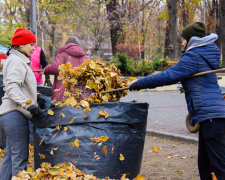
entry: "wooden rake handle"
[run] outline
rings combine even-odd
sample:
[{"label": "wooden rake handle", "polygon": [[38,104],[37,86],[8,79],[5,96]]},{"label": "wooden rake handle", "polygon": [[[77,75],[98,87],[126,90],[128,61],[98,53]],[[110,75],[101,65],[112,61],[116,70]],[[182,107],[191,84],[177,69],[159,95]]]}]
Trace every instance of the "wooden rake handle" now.
[{"label": "wooden rake handle", "polygon": [[45,70],[41,69],[36,69],[31,71],[36,72],[41,72],[39,71],[43,72]]},{"label": "wooden rake handle", "polygon": [[[214,73],[225,72],[225,68],[220,69],[214,70],[203,72],[197,73],[189,77],[190,78],[200,76]],[[99,94],[102,94],[107,93],[120,91],[124,90],[128,90],[129,88],[130,87],[126,87],[122,88],[114,89],[111,90],[99,92]]]},{"label": "wooden rake handle", "polygon": [[209,74],[214,73],[225,72],[225,68],[223,68],[221,69],[214,70],[203,72],[197,73],[189,77],[190,78],[200,76]]}]

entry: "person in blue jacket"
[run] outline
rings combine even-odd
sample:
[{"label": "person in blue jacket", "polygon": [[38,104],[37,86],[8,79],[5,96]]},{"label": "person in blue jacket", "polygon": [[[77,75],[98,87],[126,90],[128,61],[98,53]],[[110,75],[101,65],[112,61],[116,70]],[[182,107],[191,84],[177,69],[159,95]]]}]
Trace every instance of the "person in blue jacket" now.
[{"label": "person in blue jacket", "polygon": [[225,180],[225,102],[223,99],[220,88],[217,81],[216,73],[190,78],[189,77],[197,73],[207,71],[218,69],[220,62],[220,52],[216,44],[214,43],[217,39],[218,35],[214,33],[207,35],[206,32],[205,24],[201,22],[194,22],[183,29],[181,34],[182,38],[182,44],[184,51],[180,61],[175,65],[162,72],[144,77],[131,84],[129,88],[130,91],[148,88],[154,88],[160,86],[168,85],[176,83],[180,81],[185,91],[185,97],[188,110],[194,125],[199,122],[200,126],[199,135],[198,166],[201,180],[211,180],[212,178],[211,174],[213,171],[219,180]]}]

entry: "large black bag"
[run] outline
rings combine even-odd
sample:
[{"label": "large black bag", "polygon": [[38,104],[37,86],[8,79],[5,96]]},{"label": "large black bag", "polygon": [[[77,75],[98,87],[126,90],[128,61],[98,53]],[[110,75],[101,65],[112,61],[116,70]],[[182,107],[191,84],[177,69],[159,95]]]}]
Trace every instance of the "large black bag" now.
[{"label": "large black bag", "polygon": [[[57,163],[70,162],[74,163],[76,167],[85,173],[94,175],[98,178],[104,178],[108,176],[113,179],[117,179],[121,178],[123,174],[127,174],[129,179],[136,177],[140,172],[143,151],[146,132],[146,126],[148,110],[149,105],[147,103],[131,102],[115,102],[109,103],[91,104],[90,108],[91,110],[88,114],[84,114],[83,109],[76,109],[76,107],[67,106],[53,109],[55,115],[49,115],[47,110],[43,110],[43,118],[39,119],[33,119],[34,127],[34,153],[35,169],[39,168],[42,162],[50,162],[54,167]],[[106,136],[110,138],[107,141],[102,143],[97,143],[89,138],[101,137],[99,136]],[[109,117],[107,118],[97,115],[101,109],[109,113]],[[74,145],[76,138],[79,142],[79,147]],[[125,160],[119,158],[124,156]],[[70,121],[75,117],[74,122]],[[87,118],[82,117],[88,115]],[[106,147],[103,152],[104,145]],[[69,128],[67,130],[63,128]]]}]

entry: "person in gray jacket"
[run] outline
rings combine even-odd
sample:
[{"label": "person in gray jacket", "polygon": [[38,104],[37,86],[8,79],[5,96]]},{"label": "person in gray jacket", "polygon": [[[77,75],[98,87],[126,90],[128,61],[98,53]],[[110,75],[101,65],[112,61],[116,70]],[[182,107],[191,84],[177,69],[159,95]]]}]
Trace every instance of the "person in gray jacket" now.
[{"label": "person in gray jacket", "polygon": [[29,59],[35,48],[34,46],[36,39],[35,35],[30,31],[26,29],[20,28],[15,31],[15,32],[12,38],[11,47],[7,53],[8,57],[6,61],[3,66],[3,77],[4,89],[5,93],[2,99],[2,103],[0,107],[0,123],[3,128],[6,135],[6,144],[5,153],[0,171],[0,179],[5,180],[11,180],[12,176],[17,176],[20,169],[21,170],[25,170],[27,166],[29,153],[29,129],[28,120],[32,118],[32,115],[38,116],[42,116],[42,111],[36,104],[38,98],[40,102],[44,99],[37,96],[37,91],[36,80],[31,68],[30,69],[31,63]]},{"label": "person in gray jacket", "polygon": [[154,88],[160,86],[173,84],[180,81],[184,89],[188,111],[194,124],[198,123],[200,124],[199,137],[198,166],[201,180],[211,180],[212,178],[211,174],[213,171],[219,180],[225,180],[225,102],[221,93],[221,90],[217,81],[217,77],[215,73],[202,76],[194,77],[190,78],[190,76],[200,72],[214,70],[219,68],[220,60],[220,53],[219,49],[215,43],[219,35],[212,33],[207,36],[206,31],[205,24],[201,22],[194,22],[184,28],[181,35],[182,37],[182,45],[184,49],[184,52],[182,57],[178,63],[164,71],[157,74],[147,76],[138,80],[129,87],[129,90],[138,90],[148,88]]}]

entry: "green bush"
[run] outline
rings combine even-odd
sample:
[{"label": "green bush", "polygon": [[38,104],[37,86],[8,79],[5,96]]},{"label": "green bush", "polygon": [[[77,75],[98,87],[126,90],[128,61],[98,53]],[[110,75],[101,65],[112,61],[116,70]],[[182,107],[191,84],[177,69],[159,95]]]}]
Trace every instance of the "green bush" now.
[{"label": "green bush", "polygon": [[167,65],[167,61],[168,59],[167,58],[163,59],[161,59],[157,58],[153,60],[151,64],[153,69],[156,71],[160,71],[163,67]]},{"label": "green bush", "polygon": [[145,76],[151,74],[155,71],[153,67],[151,62],[147,62],[146,60],[142,60],[138,65],[139,69],[139,76]]},{"label": "green bush", "polygon": [[147,60],[143,60],[139,63],[138,63],[132,59],[128,59],[126,55],[118,53],[116,59],[114,56],[111,60],[110,63],[114,63],[117,68],[121,70],[122,75],[137,76],[145,76],[154,73],[154,71],[159,70],[160,70],[168,65],[167,60],[168,59],[164,59],[156,58],[155,60],[151,61]]}]

